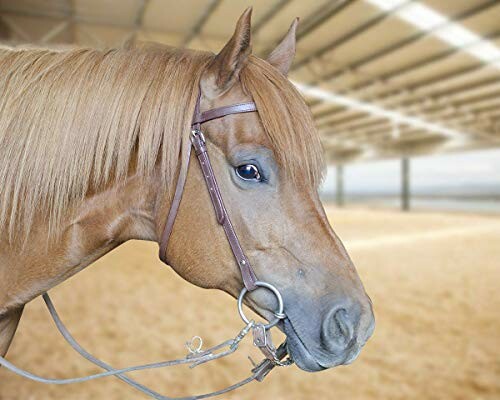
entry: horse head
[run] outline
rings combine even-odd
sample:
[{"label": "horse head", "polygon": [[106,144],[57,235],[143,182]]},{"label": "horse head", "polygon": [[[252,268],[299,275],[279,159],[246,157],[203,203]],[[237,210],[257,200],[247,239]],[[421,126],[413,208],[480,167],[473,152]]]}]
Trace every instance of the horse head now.
[{"label": "horse head", "polygon": [[[213,166],[228,211],[242,244],[259,278],[277,287],[282,294],[287,318],[279,326],[286,334],[289,353],[300,368],[310,371],[317,371],[353,361],[373,331],[374,321],[372,306],[353,264],[343,245],[332,229],[319,199],[318,188],[323,168],[321,144],[307,105],[287,77],[295,52],[295,35],[297,20],[293,22],[286,36],[265,61],[251,55],[251,10],[247,10],[239,19],[234,34],[219,54],[212,57],[200,80],[202,110],[250,101],[256,102],[258,112],[232,115],[205,123],[203,127]],[[241,276],[223,232],[217,223],[201,170],[192,162],[187,173],[186,185],[167,251],[170,265],[185,279],[200,287],[219,289],[237,297],[242,287]],[[256,290],[244,298],[248,305],[259,314],[269,320],[273,319],[276,299],[266,290]],[[166,221],[163,214],[157,221]],[[159,222],[158,233],[163,228]]]}]

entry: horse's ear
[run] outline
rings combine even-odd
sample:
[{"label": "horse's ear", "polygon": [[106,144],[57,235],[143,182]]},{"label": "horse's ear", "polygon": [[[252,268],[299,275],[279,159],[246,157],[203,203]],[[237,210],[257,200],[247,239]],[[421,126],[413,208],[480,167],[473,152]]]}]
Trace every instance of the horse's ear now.
[{"label": "horse's ear", "polygon": [[286,77],[292,65],[296,50],[296,30],[299,22],[299,18],[295,18],[290,27],[286,35],[283,39],[271,53],[266,60],[281,72]]},{"label": "horse's ear", "polygon": [[244,12],[239,19],[232,37],[211,63],[208,67],[206,75],[203,78],[201,83],[204,94],[210,98],[214,98],[229,90],[238,79],[239,73],[246,63],[251,52],[251,21],[252,7],[248,7]]}]

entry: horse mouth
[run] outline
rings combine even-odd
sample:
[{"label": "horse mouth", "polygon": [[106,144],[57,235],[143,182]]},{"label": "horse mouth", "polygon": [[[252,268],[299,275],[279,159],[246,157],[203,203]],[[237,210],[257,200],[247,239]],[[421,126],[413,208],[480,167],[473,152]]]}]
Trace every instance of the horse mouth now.
[{"label": "horse mouth", "polygon": [[284,331],[286,335],[287,339],[287,351],[290,356],[295,363],[300,369],[310,372],[315,372],[320,371],[326,369],[326,368],[319,364],[312,355],[306,347],[297,333],[290,320],[286,319],[284,322]]},{"label": "horse mouth", "polygon": [[297,332],[292,322],[287,318],[282,325],[287,338],[287,352],[298,367],[303,370],[309,372],[316,372],[325,370],[340,365],[346,365],[351,363],[356,359],[360,352],[362,346],[355,344],[341,354],[336,355],[331,354],[325,358],[325,354],[321,354],[316,358],[307,347],[300,335]]}]

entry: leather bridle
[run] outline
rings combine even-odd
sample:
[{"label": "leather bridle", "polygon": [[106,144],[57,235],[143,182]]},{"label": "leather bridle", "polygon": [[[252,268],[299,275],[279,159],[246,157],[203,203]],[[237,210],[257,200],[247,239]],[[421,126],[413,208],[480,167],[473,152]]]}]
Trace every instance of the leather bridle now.
[{"label": "leather bridle", "polygon": [[[190,352],[184,358],[119,369],[114,368],[95,357],[83,348],[71,335],[60,319],[48,294],[44,292],[43,297],[49,311],[59,331],[66,340],[79,354],[105,371],[101,373],[78,378],[64,379],[50,379],[41,377],[17,367],[1,356],[0,365],[23,377],[42,383],[55,384],[66,384],[82,382],[108,376],[114,376],[147,395],[158,400],[172,400],[137,382],[125,374],[129,372],[185,364],[189,364],[191,368],[201,364],[227,356],[236,351],[242,339],[252,330],[253,342],[266,357],[259,364],[255,364],[249,377],[224,389],[203,395],[184,397],[183,400],[196,400],[216,396],[235,389],[255,380],[262,381],[275,366],[288,366],[293,362],[290,357],[283,361],[287,353],[285,341],[277,349],[272,342],[270,329],[286,317],[282,297],[278,289],[269,283],[258,280],[249,260],[243,250],[224,204],[222,195],[211,164],[205,138],[200,128],[203,123],[230,115],[258,111],[254,102],[250,102],[231,105],[200,112],[201,89],[197,98],[190,137],[191,145],[188,149],[184,162],[181,166],[173,198],[160,241],[160,259],[168,265],[167,250],[184,191],[191,155],[191,148],[195,152],[208,190],[218,224],[222,226],[241,274],[244,286],[238,298],[238,312],[246,325],[235,337],[203,351],[201,337],[195,336],[186,345]],[[256,291],[259,287],[272,291],[279,305],[274,313],[275,318],[266,324],[250,320],[244,315],[242,305],[244,297],[249,291]]]},{"label": "leather bridle", "polygon": [[187,152],[185,169],[186,173],[182,176],[179,176],[174,195],[160,243],[160,251],[159,256],[162,261],[168,264],[166,253],[169,241],[180,205],[186,181],[188,168],[191,156],[191,149],[193,147],[203,174],[215,213],[217,221],[223,228],[237,264],[240,270],[244,285],[250,291],[255,290],[257,279],[252,267],[242,248],[223,202],[223,198],[212,168],[204,136],[200,128],[203,123],[230,115],[252,112],[258,112],[254,102],[241,103],[212,109],[204,112],[200,112],[200,95],[198,95],[192,122],[190,139],[192,144]]},{"label": "leather bridle", "polygon": [[[254,335],[259,328],[261,339],[253,341],[270,342],[269,329],[277,324],[280,320],[285,318],[283,300],[279,290],[269,283],[258,280],[249,260],[244,252],[224,204],[223,198],[212,167],[204,135],[201,130],[201,125],[206,122],[232,115],[253,112],[259,112],[254,102],[239,103],[212,109],[200,112],[201,92],[200,88],[197,98],[192,122],[190,139],[192,145],[188,147],[183,175],[179,174],[173,199],[167,218],[164,230],[160,240],[159,258],[168,265],[167,250],[169,241],[180,205],[187,177],[187,173],[191,157],[191,151],[193,147],[200,166],[214,210],[217,222],[222,226],[236,262],[240,270],[244,286],[238,298],[238,310],[243,321],[248,324],[250,322],[243,313],[242,305],[243,299],[247,292],[255,290],[260,287],[267,289],[274,294],[278,302],[278,308],[274,313],[275,318],[266,325],[258,324],[254,328]],[[261,349],[267,355],[272,353],[272,349]]]}]

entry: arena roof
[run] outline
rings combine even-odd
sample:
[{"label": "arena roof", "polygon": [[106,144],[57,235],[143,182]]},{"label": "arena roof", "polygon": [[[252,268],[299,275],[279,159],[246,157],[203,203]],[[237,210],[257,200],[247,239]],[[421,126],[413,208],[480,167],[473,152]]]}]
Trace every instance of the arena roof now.
[{"label": "arena roof", "polygon": [[500,3],[496,0],[423,0],[419,1],[397,0],[256,0],[252,1],[234,0],[30,0],[0,0],[0,36],[4,42],[17,43],[33,42],[44,45],[66,43],[97,47],[116,46],[131,38],[210,50],[217,52],[231,35],[237,18],[248,5],[253,5],[253,47],[256,54],[265,57],[283,36],[294,17],[302,17],[297,36],[298,46],[296,59],[290,77],[303,93],[311,107],[330,161],[343,162],[361,159],[394,157],[500,146]]}]

